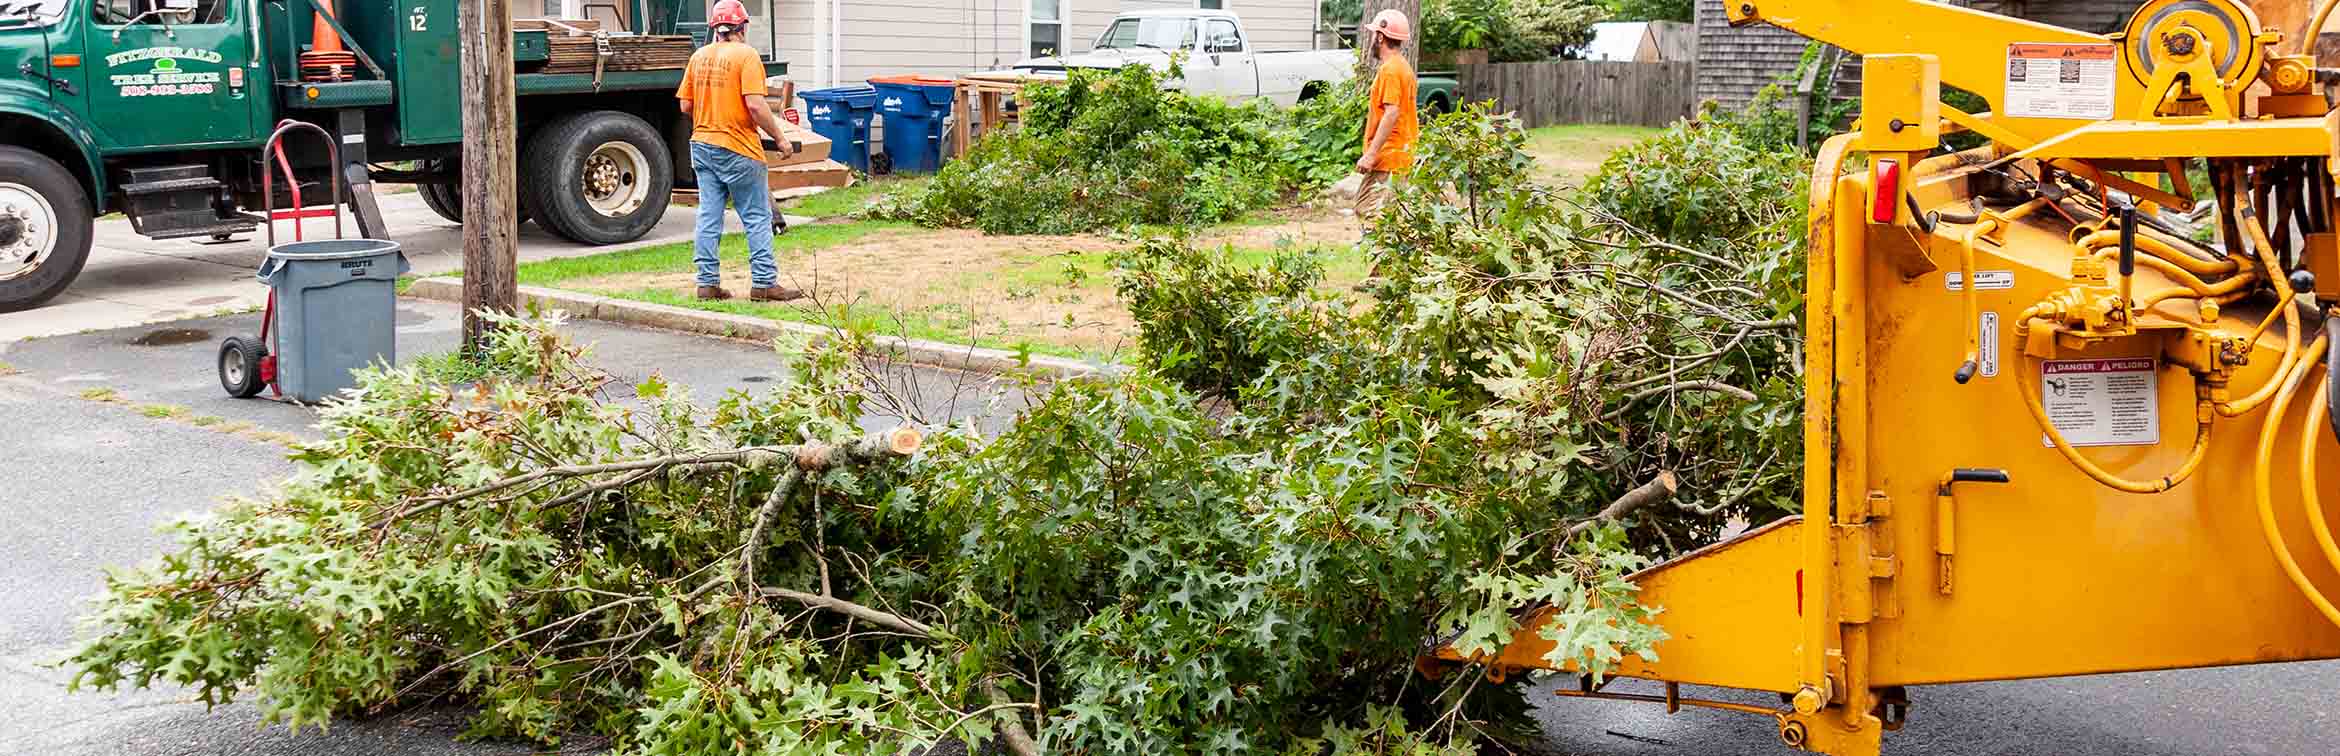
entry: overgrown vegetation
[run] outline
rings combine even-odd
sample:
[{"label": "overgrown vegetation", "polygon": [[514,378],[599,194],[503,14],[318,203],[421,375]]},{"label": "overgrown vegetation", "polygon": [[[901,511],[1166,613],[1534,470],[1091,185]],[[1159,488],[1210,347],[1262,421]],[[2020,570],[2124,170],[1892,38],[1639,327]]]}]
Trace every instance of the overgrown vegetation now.
[{"label": "overgrown vegetation", "polygon": [[1333,180],[1352,162],[1364,114],[1361,84],[1339,85],[1286,112],[1259,101],[1237,106],[1216,98],[1162,90],[1159,75],[1145,66],[1131,66],[1112,71],[1074,70],[1067,82],[1034,84],[1026,89],[1021,128],[985,138],[918,191],[907,192],[874,210],[875,216],[916,221],[927,226],[976,227],[993,234],[1072,233],[1145,225],[1174,226],[1223,222]]},{"label": "overgrown vegetation", "polygon": [[1485,50],[1491,62],[1530,62],[1555,59],[1591,41],[1593,24],[1607,19],[1608,11],[1598,3],[1576,0],[1426,0],[1421,4],[1420,41],[1425,66],[1450,65],[1457,50]]},{"label": "overgrown vegetation", "polygon": [[305,725],[447,695],[478,704],[473,733],[550,743],[600,733],[626,754],[905,753],[941,741],[994,742],[1016,753],[1462,754],[1525,735],[1525,679],[1496,683],[1469,671],[1427,680],[1411,662],[1432,641],[1485,652],[1511,637],[1522,605],[1554,605],[1553,657],[1598,676],[1664,637],[1623,576],[1651,558],[1697,545],[1729,517],[1769,519],[1789,500],[1798,467],[1795,304],[1801,256],[1765,223],[1742,234],[1668,240],[1532,182],[1517,125],[1472,109],[1426,129],[1418,171],[1369,238],[1380,280],[1365,301],[1294,286],[1315,270],[1299,250],[1249,276],[1174,242],[1147,243],[1117,262],[1146,336],[1146,367],[1123,375],[1023,388],[1029,398],[995,437],[964,423],[937,426],[911,458],[907,436],[856,442],[865,416],[922,417],[863,336],[852,332],[792,354],[796,381],[761,397],[735,393],[706,408],[654,377],[627,387],[591,369],[548,321],[504,322],[472,387],[453,387],[433,369],[378,370],[321,417],[327,440],[302,447],[299,474],[277,494],[178,523],[170,555],[110,577],[94,637],[71,658],[80,687],[190,684],[206,702],[255,697],[267,713]]},{"label": "overgrown vegetation", "polygon": [[[1568,56],[1591,40],[1591,25],[1605,20],[1647,20],[1621,15],[1617,4],[1582,0],[1424,0],[1416,21],[1421,32],[1420,46],[1425,66],[1449,66],[1458,50],[1487,50],[1492,62],[1531,62]],[[1320,20],[1329,29],[1354,26],[1363,20],[1360,0],[1320,0]]]},{"label": "overgrown vegetation", "polygon": [[1695,0],[1604,0],[1603,5],[1609,9],[1613,21],[1671,21],[1689,23],[1695,20]]}]

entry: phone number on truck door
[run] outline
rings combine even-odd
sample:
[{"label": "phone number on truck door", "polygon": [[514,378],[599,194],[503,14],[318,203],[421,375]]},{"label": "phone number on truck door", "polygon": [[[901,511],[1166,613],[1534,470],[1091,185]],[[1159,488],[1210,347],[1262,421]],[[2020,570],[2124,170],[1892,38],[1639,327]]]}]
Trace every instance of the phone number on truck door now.
[{"label": "phone number on truck door", "polygon": [[174,73],[115,75],[111,79],[122,97],[198,95],[215,93],[220,76],[216,71],[195,73]]}]

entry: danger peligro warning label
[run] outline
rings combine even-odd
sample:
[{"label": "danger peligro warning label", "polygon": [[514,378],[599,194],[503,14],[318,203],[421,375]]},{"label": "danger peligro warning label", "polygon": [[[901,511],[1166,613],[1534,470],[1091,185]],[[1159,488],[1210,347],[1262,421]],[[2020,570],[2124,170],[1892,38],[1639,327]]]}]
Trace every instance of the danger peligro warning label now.
[{"label": "danger peligro warning label", "polygon": [[2043,363],[2040,376],[2040,395],[2048,417],[2067,442],[2074,446],[2158,445],[2160,437],[2158,413],[2156,360],[2149,358],[2114,358],[2106,359],[2050,361]]},{"label": "danger peligro warning label", "polygon": [[2117,52],[2114,45],[2107,43],[2014,43],[2007,47],[2004,114],[2013,117],[2104,120],[2113,117]]}]

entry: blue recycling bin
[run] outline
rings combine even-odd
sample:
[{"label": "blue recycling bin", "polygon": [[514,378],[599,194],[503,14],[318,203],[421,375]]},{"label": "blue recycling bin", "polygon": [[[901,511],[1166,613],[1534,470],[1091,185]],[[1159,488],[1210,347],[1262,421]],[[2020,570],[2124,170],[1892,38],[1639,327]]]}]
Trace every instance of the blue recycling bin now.
[{"label": "blue recycling bin", "polygon": [[864,174],[870,173],[870,128],[873,110],[878,100],[875,88],[865,85],[851,85],[824,89],[803,91],[798,94],[807,104],[805,115],[809,128],[832,142],[830,158]]},{"label": "blue recycling bin", "polygon": [[954,79],[926,76],[904,75],[878,78],[869,80],[877,95],[877,110],[883,120],[883,144],[894,171],[908,173],[933,173],[941,168],[945,124],[955,98],[956,84]]}]

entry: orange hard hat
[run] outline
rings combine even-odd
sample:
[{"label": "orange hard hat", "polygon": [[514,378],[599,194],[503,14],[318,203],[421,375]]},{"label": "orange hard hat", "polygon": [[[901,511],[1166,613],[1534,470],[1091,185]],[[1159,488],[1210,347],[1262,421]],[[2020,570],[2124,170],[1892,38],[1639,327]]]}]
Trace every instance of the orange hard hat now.
[{"label": "orange hard hat", "polygon": [[711,26],[742,26],[748,24],[748,15],[742,3],[737,0],[717,0],[710,13],[709,22]]},{"label": "orange hard hat", "polygon": [[1394,8],[1379,11],[1367,27],[1367,31],[1372,31],[1390,39],[1405,41],[1411,37],[1411,25],[1404,13]]}]

